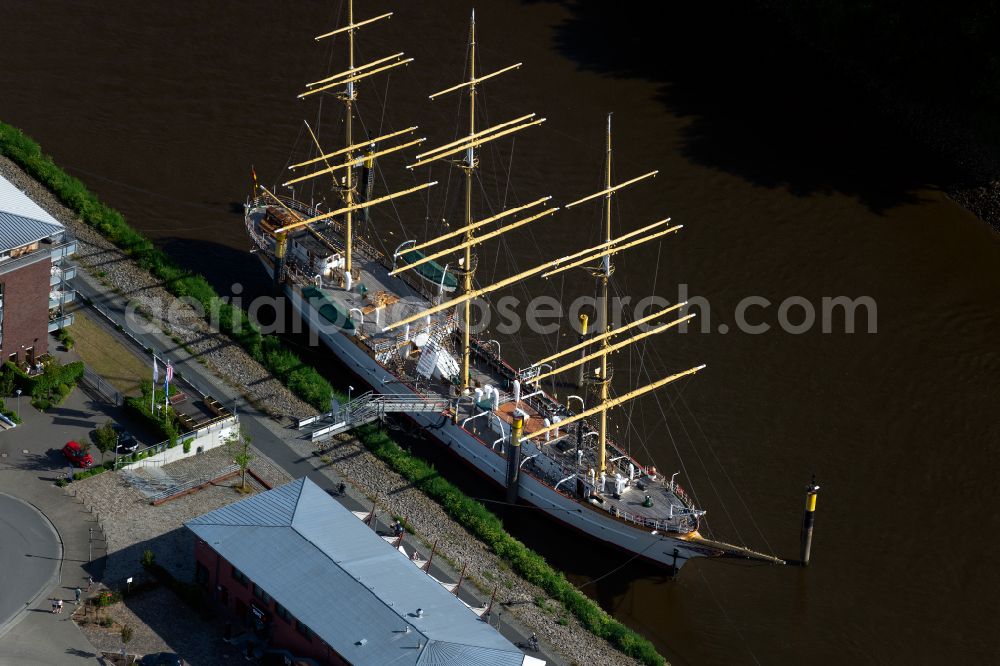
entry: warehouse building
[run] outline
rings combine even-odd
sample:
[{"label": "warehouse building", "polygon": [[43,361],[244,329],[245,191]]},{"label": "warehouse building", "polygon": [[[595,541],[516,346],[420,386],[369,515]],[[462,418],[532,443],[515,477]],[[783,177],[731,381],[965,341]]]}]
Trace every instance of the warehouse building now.
[{"label": "warehouse building", "polygon": [[74,299],[75,293],[66,286],[75,269],[66,266],[66,258],[76,250],[76,243],[67,235],[63,226],[10,182],[0,176],[0,362],[12,361],[25,368],[33,368],[40,357],[48,352],[48,333],[72,323],[72,314],[65,312],[66,304]]},{"label": "warehouse building", "polygon": [[320,664],[351,664],[362,666],[448,664],[458,666],[538,666],[545,663],[520,651],[462,601],[315,484],[304,478],[211,512],[185,524],[196,536],[196,580],[208,590],[216,603],[252,627],[272,646]]}]

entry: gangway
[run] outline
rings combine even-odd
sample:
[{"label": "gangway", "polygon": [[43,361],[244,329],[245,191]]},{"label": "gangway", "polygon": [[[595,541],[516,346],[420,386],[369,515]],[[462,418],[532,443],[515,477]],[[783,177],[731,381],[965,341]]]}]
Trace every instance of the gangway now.
[{"label": "gangway", "polygon": [[444,412],[452,407],[452,400],[441,397],[418,397],[410,395],[378,394],[370,391],[323,414],[299,420],[297,428],[305,431],[309,439],[314,442],[324,440],[339,434],[378,420],[384,419],[385,415],[391,413]]}]

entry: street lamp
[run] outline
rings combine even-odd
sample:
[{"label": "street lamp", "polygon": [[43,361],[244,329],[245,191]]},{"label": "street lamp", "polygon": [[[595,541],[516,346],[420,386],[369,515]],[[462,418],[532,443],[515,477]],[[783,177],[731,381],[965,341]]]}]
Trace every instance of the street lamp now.
[{"label": "street lamp", "polygon": [[348,388],[348,401],[350,404],[351,400],[351,394],[354,389],[354,387],[349,385]]},{"label": "street lamp", "polygon": [[22,391],[19,387],[17,390],[16,388],[17,404],[17,415],[19,419],[20,417],[19,413],[20,409],[20,396],[22,392]]}]

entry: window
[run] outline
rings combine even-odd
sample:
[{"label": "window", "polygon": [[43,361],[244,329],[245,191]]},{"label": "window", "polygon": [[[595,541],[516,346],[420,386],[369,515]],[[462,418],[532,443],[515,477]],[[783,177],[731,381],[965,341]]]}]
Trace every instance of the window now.
[{"label": "window", "polygon": [[247,585],[248,581],[247,577],[239,570],[234,566],[232,568],[232,579],[245,586]]},{"label": "window", "polygon": [[209,571],[201,562],[197,562],[196,567],[196,576],[195,578],[197,583],[205,587],[207,587],[209,580]]},{"label": "window", "polygon": [[279,603],[275,602],[274,605],[275,614],[287,623],[291,623],[291,617],[288,611],[282,606]]},{"label": "window", "polygon": [[307,639],[311,640],[312,633],[310,629],[305,625],[296,619],[295,624],[296,630],[303,636]]},{"label": "window", "polygon": [[272,598],[267,593],[255,583],[251,585],[254,596],[260,600],[266,605],[270,605]]}]

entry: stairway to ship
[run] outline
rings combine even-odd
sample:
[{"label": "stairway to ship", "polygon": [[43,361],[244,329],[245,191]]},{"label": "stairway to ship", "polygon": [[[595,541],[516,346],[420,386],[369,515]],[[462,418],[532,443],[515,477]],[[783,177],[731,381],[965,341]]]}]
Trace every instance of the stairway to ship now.
[{"label": "stairway to ship", "polygon": [[451,401],[446,398],[427,398],[405,395],[377,394],[373,392],[368,392],[350,402],[320,416],[301,420],[298,425],[298,429],[304,431],[304,437],[314,442],[319,442],[382,418],[390,413],[443,412],[451,406]]}]

